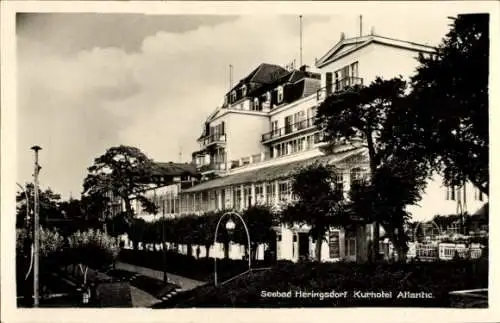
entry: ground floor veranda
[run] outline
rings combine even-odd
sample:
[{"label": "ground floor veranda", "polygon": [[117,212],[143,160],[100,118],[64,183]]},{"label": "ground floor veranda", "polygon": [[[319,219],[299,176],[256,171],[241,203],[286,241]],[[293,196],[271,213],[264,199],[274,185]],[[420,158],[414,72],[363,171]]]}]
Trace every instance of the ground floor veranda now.
[{"label": "ground floor veranda", "polygon": [[[362,262],[367,260],[368,254],[368,247],[372,240],[373,234],[373,226],[369,224],[368,225],[360,224],[349,229],[341,228],[332,228],[326,234],[321,247],[321,261],[329,262],[344,261],[355,261]],[[296,226],[292,227],[281,225],[273,228],[275,232],[275,240],[268,243],[259,244],[256,253],[256,259],[263,259],[266,257],[271,257],[277,260],[289,260],[295,262],[303,260],[315,259],[316,242],[309,235],[309,226]],[[169,242],[165,242],[165,248],[183,254],[189,254],[190,251],[192,257],[202,258],[207,256],[207,251],[205,246],[176,244]],[[230,242],[228,256],[232,259],[244,259],[247,255],[247,246]],[[216,243],[211,245],[208,251],[208,257],[225,258],[224,243]],[[137,248],[153,250],[162,248],[161,244],[156,245],[139,243]],[[125,248],[132,248],[132,242],[124,235]],[[382,253],[385,249],[385,245],[381,243]]]}]

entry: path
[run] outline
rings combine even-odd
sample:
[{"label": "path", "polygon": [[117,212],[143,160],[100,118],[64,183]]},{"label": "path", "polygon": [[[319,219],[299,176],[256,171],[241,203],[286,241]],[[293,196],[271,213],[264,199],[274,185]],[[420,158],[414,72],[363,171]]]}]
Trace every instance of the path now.
[{"label": "path", "polygon": [[[156,298],[152,295],[134,286],[130,285],[130,290],[132,302],[132,307],[146,307],[148,308],[155,304],[159,302],[160,300]],[[95,271],[89,268],[87,276],[87,279],[91,280],[97,278],[106,280],[107,279],[111,279],[111,277],[101,272]]]},{"label": "path", "polygon": [[[135,272],[143,275],[162,280],[163,278],[163,272],[161,271],[155,270],[148,268],[130,264],[121,262],[116,262],[116,268],[119,269]],[[168,281],[177,285],[180,286],[181,290],[184,291],[190,290],[205,284],[205,282],[195,280],[181,276],[169,273],[167,273]]]}]

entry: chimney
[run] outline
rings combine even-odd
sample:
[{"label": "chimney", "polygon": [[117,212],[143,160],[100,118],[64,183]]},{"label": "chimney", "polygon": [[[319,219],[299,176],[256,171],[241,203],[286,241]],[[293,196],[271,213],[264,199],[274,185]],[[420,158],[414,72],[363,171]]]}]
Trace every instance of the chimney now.
[{"label": "chimney", "polygon": [[340,39],[341,41],[345,39],[345,33],[343,32],[341,32]]},{"label": "chimney", "polygon": [[302,72],[307,72],[309,70],[309,66],[305,65],[302,65],[299,70]]}]

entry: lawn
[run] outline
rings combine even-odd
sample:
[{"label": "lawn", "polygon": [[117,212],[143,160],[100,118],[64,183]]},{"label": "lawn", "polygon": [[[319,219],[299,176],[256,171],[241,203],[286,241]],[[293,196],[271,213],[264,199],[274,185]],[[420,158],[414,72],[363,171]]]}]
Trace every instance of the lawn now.
[{"label": "lawn", "polygon": [[[488,287],[488,261],[449,261],[451,262],[388,264],[319,263],[313,262],[294,264],[279,264],[268,270],[247,274],[218,287],[208,285],[183,293],[168,301],[157,304],[154,308],[183,307],[452,307],[449,291]],[[380,295],[392,295],[389,297],[381,297]],[[318,294],[306,294],[313,291]],[[263,292],[271,292],[265,296]],[[337,294],[328,294],[333,291]]]}]

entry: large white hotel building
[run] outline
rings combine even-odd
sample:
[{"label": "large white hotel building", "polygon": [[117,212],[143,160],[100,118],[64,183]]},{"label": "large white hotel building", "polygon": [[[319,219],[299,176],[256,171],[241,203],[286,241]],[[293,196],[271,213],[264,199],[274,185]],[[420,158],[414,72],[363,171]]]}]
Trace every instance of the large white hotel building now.
[{"label": "large white hotel building", "polygon": [[[407,78],[414,73],[418,63],[417,58],[420,53],[426,55],[433,53],[433,48],[425,45],[380,36],[373,34],[347,39],[342,34],[339,41],[315,63],[314,72],[305,66],[290,71],[277,65],[261,63],[223,96],[223,104],[208,116],[198,139],[199,149],[192,154],[193,162],[203,177],[202,181],[188,188],[182,188],[180,184],[159,187],[151,190],[150,195],[156,197],[160,207],[159,213],[172,217],[223,209],[242,210],[257,203],[279,205],[291,200],[290,179],[294,171],[307,164],[317,161],[335,165],[342,172],[336,177],[337,188],[347,193],[351,183],[368,172],[367,150],[363,142],[351,142],[333,147],[323,141],[321,131],[315,127],[313,120],[318,105],[329,95],[333,95],[350,85],[359,84],[369,85],[377,76],[386,79],[401,75]],[[427,188],[419,205],[409,207],[415,219],[429,219],[436,215],[456,214],[460,212],[476,213],[486,202],[486,198],[470,182],[463,187],[443,187],[440,177],[430,179]],[[372,233],[370,226],[359,226],[352,231],[333,227],[322,247],[322,260],[327,261],[349,260],[353,261],[366,259],[366,244]],[[275,251],[278,259],[288,259],[294,261],[314,255],[314,242],[308,237],[308,226],[281,226],[276,229],[276,244],[261,246],[259,253],[268,247]],[[242,257],[242,246],[233,246],[229,253],[233,257]],[[222,257],[223,253],[221,246],[214,246],[210,256]],[[157,216],[145,215],[137,208],[136,213],[146,219],[152,219]]]}]

